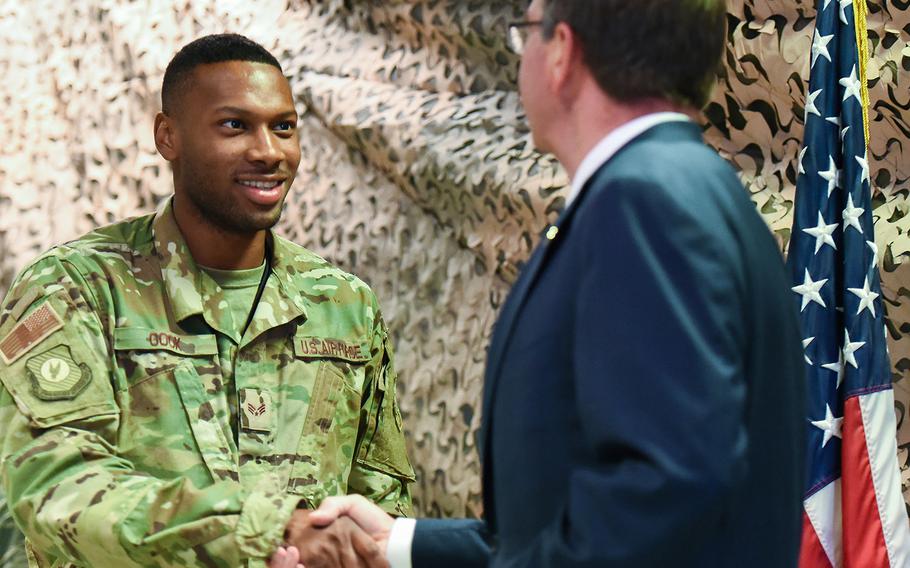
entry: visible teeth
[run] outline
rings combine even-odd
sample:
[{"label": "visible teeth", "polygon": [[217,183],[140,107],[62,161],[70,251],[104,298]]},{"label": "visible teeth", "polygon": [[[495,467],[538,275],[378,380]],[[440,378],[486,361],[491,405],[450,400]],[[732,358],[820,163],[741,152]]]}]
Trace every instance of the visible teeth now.
[{"label": "visible teeth", "polygon": [[270,182],[246,181],[239,181],[240,184],[248,187],[265,190],[272,189],[278,186],[281,182],[274,181]]}]

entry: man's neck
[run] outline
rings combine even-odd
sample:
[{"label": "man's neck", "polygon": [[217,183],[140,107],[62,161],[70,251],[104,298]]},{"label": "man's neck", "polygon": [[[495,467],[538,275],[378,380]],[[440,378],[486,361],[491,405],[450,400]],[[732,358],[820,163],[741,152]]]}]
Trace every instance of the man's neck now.
[{"label": "man's neck", "polygon": [[267,230],[263,230],[252,233],[235,233],[223,230],[201,216],[191,204],[186,203],[178,193],[173,199],[173,211],[176,223],[196,263],[203,266],[223,270],[232,270],[251,269],[261,266],[264,260]]},{"label": "man's neck", "polygon": [[662,99],[648,99],[627,103],[618,102],[608,97],[599,91],[586,98],[584,96],[573,108],[566,120],[562,122],[561,132],[553,136],[552,151],[569,175],[570,179],[574,178],[580,164],[592,149],[614,130],[635,119],[650,114],[662,112],[680,112],[693,116],[695,112]]}]

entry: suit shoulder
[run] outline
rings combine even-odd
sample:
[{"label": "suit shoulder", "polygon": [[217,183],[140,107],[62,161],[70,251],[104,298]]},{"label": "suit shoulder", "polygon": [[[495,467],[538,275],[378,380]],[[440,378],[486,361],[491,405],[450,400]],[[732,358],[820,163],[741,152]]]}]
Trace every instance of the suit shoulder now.
[{"label": "suit shoulder", "polygon": [[665,185],[673,185],[679,174],[704,176],[720,176],[736,178],[735,172],[731,165],[713,149],[700,140],[686,139],[667,140],[657,138],[633,142],[621,150],[609,164],[609,169],[614,176],[661,182]]},{"label": "suit shoulder", "polygon": [[732,166],[712,149],[697,138],[671,139],[653,138],[631,143],[620,151],[615,157],[598,172],[590,190],[595,202],[599,193],[608,192],[611,196],[610,201],[654,202],[666,206],[672,205],[684,211],[702,211],[706,208],[733,211],[751,207],[746,191]]}]

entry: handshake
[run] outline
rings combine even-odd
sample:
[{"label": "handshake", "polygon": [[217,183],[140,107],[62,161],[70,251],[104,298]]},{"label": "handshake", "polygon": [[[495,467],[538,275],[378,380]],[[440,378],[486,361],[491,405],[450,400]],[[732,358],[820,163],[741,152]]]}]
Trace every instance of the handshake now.
[{"label": "handshake", "polygon": [[376,505],[360,495],[326,498],[317,510],[296,510],[289,522],[285,534],[285,544],[271,557],[269,568],[361,568],[387,568],[386,549],[394,519]]}]

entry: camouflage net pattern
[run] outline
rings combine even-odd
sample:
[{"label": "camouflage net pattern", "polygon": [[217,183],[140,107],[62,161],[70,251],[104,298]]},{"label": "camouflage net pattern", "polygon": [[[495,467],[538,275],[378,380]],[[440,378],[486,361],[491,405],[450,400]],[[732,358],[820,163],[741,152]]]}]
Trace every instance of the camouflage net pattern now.
[{"label": "camouflage net pattern", "polygon": [[[1,128],[9,134],[0,161],[0,289],[3,294],[19,268],[44,249],[114,220],[151,210],[172,191],[169,168],[156,153],[151,133],[164,67],[180,46],[205,33],[235,31],[259,41],[279,58],[290,79],[302,120],[303,160],[278,231],[367,280],[380,298],[397,347],[401,403],[418,481],[414,496],[417,513],[434,516],[480,516],[480,471],[476,440],[486,348],[499,306],[542,231],[563,206],[569,179],[553,158],[533,151],[516,88],[518,58],[505,45],[507,22],[521,19],[526,1],[432,0],[158,0],[149,3],[120,0],[0,0]],[[812,1],[732,0],[729,4],[729,38],[723,74],[704,118],[707,141],[740,170],[747,191],[783,246],[789,237],[815,8]],[[906,3],[869,0],[871,173],[897,403],[899,457],[906,498],[910,495],[910,265],[901,262],[910,255],[910,144],[910,45],[910,7]]]}]

